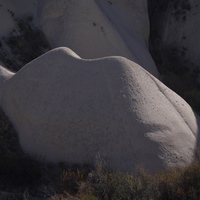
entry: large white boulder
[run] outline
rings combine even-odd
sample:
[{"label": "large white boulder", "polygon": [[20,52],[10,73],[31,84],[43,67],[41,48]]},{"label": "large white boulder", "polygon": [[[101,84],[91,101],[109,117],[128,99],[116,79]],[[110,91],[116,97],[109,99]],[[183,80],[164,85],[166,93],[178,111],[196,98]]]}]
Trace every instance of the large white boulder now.
[{"label": "large white boulder", "polygon": [[178,165],[188,165],[192,162],[195,149],[198,131],[197,120],[191,108],[185,101],[164,85],[157,79],[137,64],[123,57],[107,57],[93,60],[82,59],[68,48],[58,48],[49,52],[27,64],[18,72],[14,74],[1,67],[0,72],[0,104],[13,123],[19,135],[20,143],[24,151],[51,162],[58,162],[62,161],[73,164],[93,163],[98,154],[109,164],[109,168],[132,172],[138,165],[142,165],[148,169],[154,171]]},{"label": "large white boulder", "polygon": [[155,76],[159,78],[159,74],[152,58],[148,50],[149,26],[149,21],[148,17],[147,4],[146,0],[136,0],[132,1],[126,0],[100,0],[102,1],[93,0],[28,0],[30,1],[22,0],[15,1],[11,0],[0,0],[0,41],[2,37],[6,37],[16,29],[18,22],[14,19],[28,15],[33,16],[33,21],[30,23],[43,31],[52,48],[63,46],[67,46],[76,52],[83,58],[91,59],[108,56],[123,56],[139,64]]},{"label": "large white boulder", "polygon": [[67,1],[63,0],[40,0],[38,7],[38,13],[39,25],[53,48],[63,46],[68,47],[74,51],[83,58],[91,59],[108,56],[123,56],[139,64],[155,76],[159,77],[157,69],[148,50],[149,24],[147,5],[147,0],[136,0],[132,1],[126,0],[103,0],[99,1],[93,0],[71,0]]}]

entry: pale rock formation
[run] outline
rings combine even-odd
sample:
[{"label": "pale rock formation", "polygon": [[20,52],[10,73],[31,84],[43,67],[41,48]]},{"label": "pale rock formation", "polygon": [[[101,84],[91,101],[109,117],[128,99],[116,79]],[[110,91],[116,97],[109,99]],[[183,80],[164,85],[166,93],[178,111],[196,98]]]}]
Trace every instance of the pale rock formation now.
[{"label": "pale rock formation", "polygon": [[148,169],[154,171],[179,165],[187,166],[192,162],[198,133],[197,120],[191,108],[185,101],[164,85],[157,79],[137,64],[123,57],[108,57],[97,59],[82,59],[68,48],[57,48],[43,55],[24,66],[20,71],[14,74],[1,67],[0,83],[1,89],[0,104],[13,123],[19,135],[20,143],[24,151],[51,162],[64,162],[74,164],[93,163],[97,155],[101,156],[112,169],[133,172],[138,165],[142,165]]},{"label": "pale rock formation", "polygon": [[103,0],[67,0],[69,1],[61,0],[40,0],[38,8],[38,17],[40,26],[47,38],[53,48],[63,46],[67,46],[83,58],[91,59],[108,56],[123,56],[137,63],[158,78],[159,74],[153,60],[152,59],[148,50],[149,24],[147,6],[146,0],[136,0],[132,1],[126,0],[109,0],[111,1]]},{"label": "pale rock formation", "polygon": [[25,0],[18,0],[17,2],[10,0],[0,0],[0,37],[5,37],[15,29],[17,22],[13,19],[16,17],[24,17],[24,15],[28,15],[33,16],[33,25],[42,29],[49,42],[53,48],[63,46],[67,46],[79,54],[83,58],[87,58],[89,59],[107,56],[123,56],[137,63],[155,76],[160,77],[154,62],[149,53],[148,49],[149,27],[149,21],[148,17],[147,4],[146,0],[136,0],[132,1],[126,0],[58,0],[29,0],[28,2]]}]

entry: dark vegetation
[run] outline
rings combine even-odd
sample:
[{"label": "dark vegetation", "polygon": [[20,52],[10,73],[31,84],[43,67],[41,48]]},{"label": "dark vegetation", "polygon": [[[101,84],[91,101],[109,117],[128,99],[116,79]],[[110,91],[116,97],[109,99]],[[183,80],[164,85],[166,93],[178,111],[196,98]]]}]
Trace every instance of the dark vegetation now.
[{"label": "dark vegetation", "polygon": [[154,16],[159,14],[164,16],[166,13],[166,11],[170,11],[167,13],[170,13],[172,17],[173,16],[176,21],[182,20],[183,23],[186,19],[186,14],[191,11],[191,5],[189,0],[165,0],[161,1],[153,0],[148,0],[149,14],[151,18],[154,14]]},{"label": "dark vegetation", "polygon": [[17,71],[23,66],[34,59],[46,52],[50,50],[50,46],[42,31],[35,27],[32,22],[33,21],[33,17],[31,16],[27,16],[17,17],[12,11],[8,10],[8,11],[12,17],[15,22],[16,26],[9,35],[6,36],[0,39],[0,61],[5,64],[5,66],[13,71]]}]

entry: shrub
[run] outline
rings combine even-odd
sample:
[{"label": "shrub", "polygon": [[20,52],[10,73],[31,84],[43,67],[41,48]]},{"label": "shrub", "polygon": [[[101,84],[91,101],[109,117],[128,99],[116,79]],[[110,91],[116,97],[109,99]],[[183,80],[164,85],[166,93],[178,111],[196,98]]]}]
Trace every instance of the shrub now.
[{"label": "shrub", "polygon": [[0,59],[7,67],[8,68],[14,71],[17,71],[23,66],[34,59],[46,52],[50,50],[50,46],[42,31],[35,27],[32,22],[33,18],[30,16],[17,17],[13,14],[12,16],[16,24],[16,28],[7,36],[1,39],[0,44]]}]

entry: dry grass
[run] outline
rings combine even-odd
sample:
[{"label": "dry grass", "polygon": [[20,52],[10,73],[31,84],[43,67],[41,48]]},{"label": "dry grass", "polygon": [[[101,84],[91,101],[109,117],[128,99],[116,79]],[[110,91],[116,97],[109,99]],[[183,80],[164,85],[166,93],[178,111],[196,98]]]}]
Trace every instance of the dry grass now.
[{"label": "dry grass", "polygon": [[154,175],[141,168],[137,174],[133,175],[126,173],[109,171],[106,165],[102,160],[98,159],[95,166],[67,166],[63,164],[53,165],[45,163],[41,163],[28,156],[21,150],[16,133],[12,125],[2,111],[0,113],[0,153],[1,157],[0,162],[0,199],[16,199],[32,200],[36,197],[41,200],[45,199],[52,200],[60,200],[69,199],[73,200],[77,199],[88,200],[110,200],[114,199],[129,200],[137,200],[147,199],[162,200],[175,199],[179,200],[196,199],[200,199],[200,163],[196,161],[190,166],[186,168],[179,168],[168,171],[164,171]]}]

